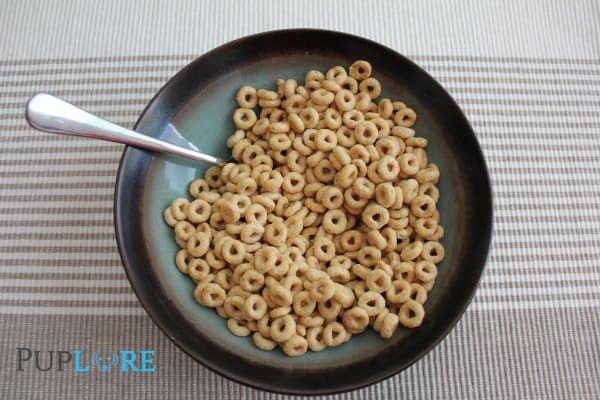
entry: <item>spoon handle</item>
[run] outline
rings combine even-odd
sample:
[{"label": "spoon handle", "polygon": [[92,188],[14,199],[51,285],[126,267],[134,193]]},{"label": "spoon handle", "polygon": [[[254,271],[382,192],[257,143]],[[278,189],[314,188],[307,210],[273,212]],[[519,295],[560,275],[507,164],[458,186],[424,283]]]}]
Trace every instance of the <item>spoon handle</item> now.
[{"label": "spoon handle", "polygon": [[227,161],[217,157],[201,153],[150,137],[114,124],[89,113],[57,97],[43,93],[38,93],[28,101],[26,109],[26,118],[29,124],[35,129],[46,132],[66,135],[87,137],[115,142],[159,152],[165,152],[191,159],[218,165],[224,165]]}]

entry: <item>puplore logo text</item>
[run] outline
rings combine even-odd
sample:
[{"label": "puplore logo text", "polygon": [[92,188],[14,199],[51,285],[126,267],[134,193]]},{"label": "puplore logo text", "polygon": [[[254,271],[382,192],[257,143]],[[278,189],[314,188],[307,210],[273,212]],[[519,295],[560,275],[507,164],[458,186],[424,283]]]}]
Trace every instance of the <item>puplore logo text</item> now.
[{"label": "puplore logo text", "polygon": [[77,373],[100,372],[106,373],[114,369],[124,373],[132,372],[136,373],[143,372],[154,372],[156,368],[154,356],[155,350],[143,350],[139,351],[127,350],[122,350],[105,353],[95,352],[88,354],[81,350],[66,351],[64,350],[52,350],[48,351],[34,350],[24,347],[16,348],[17,371],[24,371],[28,369],[32,369],[44,372],[53,370],[60,371],[71,371]]}]

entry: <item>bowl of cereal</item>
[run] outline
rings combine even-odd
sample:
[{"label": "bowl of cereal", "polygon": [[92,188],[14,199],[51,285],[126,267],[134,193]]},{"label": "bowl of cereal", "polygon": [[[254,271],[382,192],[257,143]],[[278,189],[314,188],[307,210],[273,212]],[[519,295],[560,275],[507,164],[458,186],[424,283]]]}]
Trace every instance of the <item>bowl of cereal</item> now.
[{"label": "bowl of cereal", "polygon": [[438,83],[414,63],[390,49],[366,39],[331,31],[296,29],[257,34],[228,43],[196,59],[176,75],[153,98],[137,122],[136,129],[161,139],[174,129],[204,152],[230,160],[226,165],[213,166],[129,147],[123,152],[115,192],[115,224],[119,250],[129,280],[145,310],[170,339],[196,361],[229,378],[267,391],[297,394],[323,394],[357,389],[401,372],[428,352],[451,330],[470,302],[485,264],[491,236],[492,208],[490,184],[483,155],[470,125],[454,101]]}]

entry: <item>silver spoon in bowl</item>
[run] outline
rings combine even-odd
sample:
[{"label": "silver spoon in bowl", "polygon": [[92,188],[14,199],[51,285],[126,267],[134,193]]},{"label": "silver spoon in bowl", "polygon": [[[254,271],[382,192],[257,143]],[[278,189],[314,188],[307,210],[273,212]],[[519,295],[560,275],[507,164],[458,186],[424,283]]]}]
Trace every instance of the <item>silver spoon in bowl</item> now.
[{"label": "silver spoon in bowl", "polygon": [[229,161],[160,140],[125,128],[100,118],[85,111],[57,97],[44,93],[38,93],[29,100],[26,107],[26,119],[31,126],[38,130],[50,133],[86,137],[115,142],[158,152],[164,152],[203,162],[221,166]]}]

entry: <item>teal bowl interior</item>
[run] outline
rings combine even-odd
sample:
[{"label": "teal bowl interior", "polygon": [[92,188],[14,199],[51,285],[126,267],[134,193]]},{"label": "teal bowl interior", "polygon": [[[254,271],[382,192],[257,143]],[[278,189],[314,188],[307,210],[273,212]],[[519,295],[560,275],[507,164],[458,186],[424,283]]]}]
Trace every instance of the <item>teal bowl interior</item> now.
[{"label": "teal bowl interior", "polygon": [[186,189],[192,180],[202,177],[208,165],[167,155],[129,148],[124,152],[119,171],[115,197],[115,220],[118,244],[126,271],[136,293],[149,314],[170,338],[191,356],[217,372],[243,383],[273,391],[291,393],[328,393],[352,389],[380,380],[405,368],[422,356],[449,331],[465,309],[474,291],[485,263],[491,230],[491,194],[484,160],[470,126],[450,96],[428,75],[413,63],[389,49],[367,40],[335,32],[308,30],[292,30],[271,32],[244,38],[221,47],[199,58],[175,76],[153,99],[137,123],[136,129],[152,136],[168,139],[175,130],[205,153],[230,158],[230,152],[225,143],[235,129],[232,118],[236,105],[234,98],[240,86],[276,89],[277,78],[303,80],[307,70],[316,69],[324,72],[336,65],[348,66],[356,59],[368,59],[373,66],[373,74],[382,84],[384,97],[405,102],[417,112],[416,134],[429,140],[428,153],[430,161],[437,163],[441,171],[439,211],[446,234],[442,242],[446,249],[446,257],[439,267],[437,282],[425,304],[426,316],[422,326],[413,330],[400,328],[390,340],[384,340],[370,330],[352,337],[351,341],[341,346],[290,358],[279,351],[261,351],[253,345],[251,337],[236,337],[228,332],[225,321],[214,310],[199,306],[193,298],[194,282],[176,268],[174,261],[178,248],[171,228],[164,223],[161,212],[177,197],[190,198]]}]

